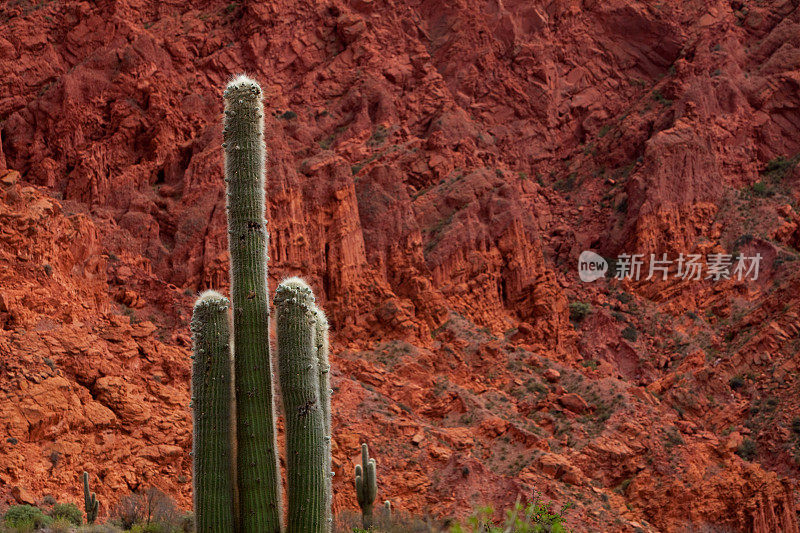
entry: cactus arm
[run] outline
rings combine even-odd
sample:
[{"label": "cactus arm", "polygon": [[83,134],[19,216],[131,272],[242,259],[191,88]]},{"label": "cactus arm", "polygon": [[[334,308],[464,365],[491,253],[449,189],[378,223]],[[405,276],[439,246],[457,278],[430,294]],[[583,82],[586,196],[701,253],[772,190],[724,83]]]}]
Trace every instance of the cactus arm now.
[{"label": "cactus arm", "polygon": [[237,474],[239,509],[242,533],[279,533],[282,529],[282,502],[276,439],[269,337],[269,310],[267,276],[267,251],[268,239],[265,216],[265,198],[263,120],[262,92],[257,82],[241,75],[232,81],[225,90],[224,147],[230,258],[231,264],[231,290],[233,305],[237,454]]},{"label": "cactus arm", "polygon": [[287,485],[289,510],[287,526],[287,533],[323,533],[329,531],[326,491],[328,482],[323,408],[321,404],[316,339],[317,313],[313,293],[306,283],[298,278],[292,278],[281,283],[277,289],[274,302],[277,313],[277,333],[278,363],[286,426]]},{"label": "cactus arm", "polygon": [[369,461],[369,455],[368,446],[366,443],[362,443],[361,449],[362,461],[362,467],[366,473],[366,471]]},{"label": "cactus arm", "polygon": [[360,507],[363,507],[365,504],[363,486],[363,482],[362,469],[360,465],[357,465],[355,469],[355,486],[357,495],[357,499]]},{"label": "cactus arm", "polygon": [[370,459],[368,465],[366,472],[367,472],[366,480],[367,482],[365,488],[367,491],[366,495],[366,499],[371,502],[374,502],[377,494],[376,469],[376,463],[375,459]]},{"label": "cactus arm", "polygon": [[228,316],[229,300],[218,293],[209,290],[200,296],[195,305],[191,325],[194,343],[192,378],[193,440],[193,499],[198,533],[219,533],[234,531],[234,507],[233,450],[231,408],[231,361],[229,320]]},{"label": "cactus arm", "polygon": [[83,478],[84,498],[86,504],[90,501],[90,492],[88,476],[88,472],[84,471],[83,474]]}]

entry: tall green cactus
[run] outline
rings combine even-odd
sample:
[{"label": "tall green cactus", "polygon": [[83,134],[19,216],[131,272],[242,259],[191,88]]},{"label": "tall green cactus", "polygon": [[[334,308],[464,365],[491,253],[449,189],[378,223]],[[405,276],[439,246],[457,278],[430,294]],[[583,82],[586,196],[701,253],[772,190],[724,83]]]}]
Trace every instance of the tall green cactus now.
[{"label": "tall green cactus", "polygon": [[84,502],[86,518],[88,524],[94,524],[97,518],[99,510],[99,503],[94,492],[90,492],[89,481],[89,476],[88,472],[84,471],[83,474]]},{"label": "tall green cactus", "polygon": [[230,83],[225,92],[224,144],[227,191],[227,212],[231,269],[231,289],[233,308],[235,388],[236,397],[237,473],[240,524],[243,533],[273,533],[282,531],[282,500],[276,438],[269,336],[269,307],[267,273],[267,256],[268,238],[265,216],[265,198],[263,117],[262,92],[257,82],[241,75]]},{"label": "tall green cactus", "polygon": [[366,443],[362,443],[362,465],[355,466],[355,484],[358,502],[362,512],[362,521],[363,529],[369,529],[373,524],[373,504],[377,494],[376,465],[375,459],[369,458],[368,447]]},{"label": "tall green cactus", "polygon": [[[279,533],[284,532],[280,475],[278,463],[269,339],[269,308],[267,278],[267,235],[265,218],[263,118],[262,93],[256,82],[242,75],[231,82],[225,92],[224,141],[233,318],[233,342],[231,347],[226,298],[212,291],[203,294],[196,303],[192,323],[195,350],[193,372],[195,510],[199,533]],[[328,349],[328,323],[323,312],[316,307],[312,291],[300,278],[292,278],[279,286],[274,302],[278,310],[278,362],[286,421],[288,496],[289,507],[288,533],[329,533],[331,529],[331,430]],[[235,464],[229,459],[235,449]]]},{"label": "tall green cactus", "polygon": [[205,291],[195,303],[191,326],[194,343],[194,351],[192,373],[192,397],[194,417],[193,456],[194,479],[193,495],[198,533],[211,533],[234,530],[234,486],[232,472],[233,463],[232,396],[230,337],[228,310],[230,306],[228,299],[213,291]]},{"label": "tall green cactus", "polygon": [[328,466],[324,408],[320,390],[320,374],[317,343],[317,310],[313,293],[306,283],[298,278],[291,278],[278,285],[274,301],[277,312],[277,339],[279,371],[286,426],[287,483],[289,510],[287,533],[321,533],[328,530],[327,493]]}]

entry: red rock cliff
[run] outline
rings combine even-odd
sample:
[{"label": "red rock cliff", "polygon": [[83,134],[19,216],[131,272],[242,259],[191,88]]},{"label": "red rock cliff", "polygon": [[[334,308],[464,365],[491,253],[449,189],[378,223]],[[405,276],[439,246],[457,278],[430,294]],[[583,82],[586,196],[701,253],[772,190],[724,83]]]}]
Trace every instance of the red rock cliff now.
[{"label": "red rock cliff", "polygon": [[[634,0],[429,2],[382,0],[311,2],[170,2],[110,1],[57,3],[9,2],[0,8],[0,497],[3,501],[80,500],[80,471],[92,472],[105,514],[121,495],[155,484],[187,508],[191,503],[188,318],[196,291],[229,285],[220,124],[222,87],[230,76],[243,70],[261,80],[266,95],[271,285],[288,274],[304,274],[321,298],[333,326],[335,511],[356,507],[350,480],[361,442],[368,441],[379,463],[380,498],[407,512],[461,517],[482,502],[501,508],[536,488],[557,505],[574,501],[567,523],[577,531],[697,531],[718,526],[736,531],[797,532],[800,425],[797,398],[800,202],[800,12],[795,1],[638,2]],[[759,281],[578,281],[577,254],[591,248],[609,257],[625,253],[760,253],[764,258]]]}]

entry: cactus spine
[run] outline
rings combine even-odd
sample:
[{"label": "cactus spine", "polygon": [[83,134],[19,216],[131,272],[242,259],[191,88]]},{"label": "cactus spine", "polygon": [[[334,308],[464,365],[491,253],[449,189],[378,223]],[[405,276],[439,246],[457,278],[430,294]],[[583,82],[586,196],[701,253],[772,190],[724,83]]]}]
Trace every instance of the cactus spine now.
[{"label": "cactus spine", "polygon": [[86,518],[88,524],[94,524],[98,515],[99,507],[99,502],[96,497],[96,493],[90,492],[89,481],[89,474],[84,470],[83,475],[84,501]]},{"label": "cactus spine", "polygon": [[265,216],[265,201],[263,117],[262,92],[257,82],[241,75],[230,83],[225,92],[224,144],[227,191],[227,210],[231,272],[231,288],[233,307],[235,387],[236,398],[237,474],[239,511],[242,533],[273,533],[282,531],[282,501],[275,427],[269,335],[269,309],[267,275],[267,252],[268,238]]},{"label": "cactus spine", "polygon": [[355,484],[358,502],[362,512],[362,523],[363,529],[369,529],[373,524],[373,505],[377,492],[376,469],[376,464],[375,459],[369,458],[368,447],[366,443],[362,443],[362,465],[355,466]]},{"label": "cactus spine", "polygon": [[230,337],[228,311],[230,301],[217,292],[207,291],[200,296],[195,305],[191,325],[194,343],[194,359],[192,369],[192,396],[194,419],[193,453],[194,483],[193,495],[198,533],[211,533],[234,530],[234,487],[232,472],[233,450],[231,400],[232,395]]},{"label": "cactus spine", "polygon": [[306,283],[298,278],[291,278],[278,285],[274,302],[277,313],[277,338],[279,371],[286,426],[287,483],[289,509],[287,533],[321,533],[329,530],[327,506],[328,470],[327,451],[324,407],[320,392],[320,374],[317,343],[317,310],[313,293]]}]

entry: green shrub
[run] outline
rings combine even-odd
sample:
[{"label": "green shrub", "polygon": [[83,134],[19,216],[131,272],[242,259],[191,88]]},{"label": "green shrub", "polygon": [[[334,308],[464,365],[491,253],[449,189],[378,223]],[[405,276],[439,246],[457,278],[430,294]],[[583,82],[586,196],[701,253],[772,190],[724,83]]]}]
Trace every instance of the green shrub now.
[{"label": "green shrub", "polygon": [[577,172],[571,172],[568,176],[557,181],[553,186],[554,189],[561,192],[569,192],[573,190],[576,185],[577,176]]},{"label": "green shrub", "polygon": [[54,519],[62,518],[77,526],[82,525],[83,519],[82,511],[73,503],[55,503],[53,506],[50,516]]},{"label": "green shrub", "polygon": [[662,105],[666,107],[670,106],[673,101],[667,98],[658,90],[654,90],[651,95],[653,99]]},{"label": "green shrub", "polygon": [[4,527],[0,527],[0,531],[4,533],[32,533],[35,529],[33,521],[27,520],[16,522],[5,522]]},{"label": "green shrub", "polygon": [[638,338],[638,334],[637,330],[630,326],[628,326],[622,331],[621,336],[625,339],[631,342],[635,342]]},{"label": "green shrub", "polygon": [[[564,505],[559,512],[553,512],[550,507],[541,500],[538,495],[534,494],[534,500],[525,505],[517,501],[513,507],[506,511],[506,518],[503,524],[498,526],[491,520],[495,510],[489,506],[480,508],[469,518],[468,522],[473,533],[503,533],[507,531],[513,531],[517,533],[564,533],[568,532],[563,523],[563,514],[572,507],[571,503]],[[459,523],[450,528],[450,533],[465,533],[465,530]]]},{"label": "green shrub", "polygon": [[29,505],[14,505],[9,508],[3,517],[6,527],[24,531],[26,526],[30,525],[32,529],[38,529],[50,525],[51,519],[42,512],[39,508]]},{"label": "green shrub", "polygon": [[180,532],[185,533],[193,533],[195,530],[195,517],[193,513],[189,512],[180,517],[178,521],[178,528]]},{"label": "green shrub", "polygon": [[747,461],[751,461],[755,458],[757,451],[757,446],[755,441],[749,438],[745,438],[742,442],[737,449],[735,453],[743,459]]},{"label": "green shrub", "polygon": [[576,322],[582,321],[592,310],[591,304],[587,302],[578,301],[576,302],[571,302],[569,305],[569,313],[570,319]]},{"label": "green shrub", "polygon": [[22,533],[49,526],[52,521],[50,517],[44,514],[41,509],[32,505],[12,505],[3,517],[3,522],[6,528],[13,533]]},{"label": "green shrub", "polygon": [[729,381],[729,385],[731,389],[736,390],[742,388],[745,384],[743,377],[739,375],[732,377]]},{"label": "green shrub", "polygon": [[791,158],[787,159],[786,157],[780,156],[773,159],[768,162],[762,174],[770,178],[774,182],[778,182],[783,179],[792,172],[794,168],[800,161],[800,153]]},{"label": "green shrub", "polygon": [[751,186],[751,191],[753,195],[757,197],[764,198],[772,196],[774,193],[763,181],[759,181]]},{"label": "green shrub", "polygon": [[135,525],[131,530],[132,533],[134,530],[141,533],[170,533],[170,526],[161,522],[152,522],[148,524]]}]

